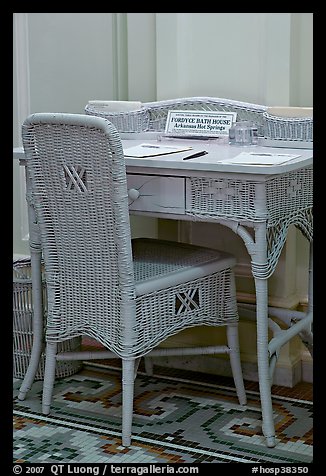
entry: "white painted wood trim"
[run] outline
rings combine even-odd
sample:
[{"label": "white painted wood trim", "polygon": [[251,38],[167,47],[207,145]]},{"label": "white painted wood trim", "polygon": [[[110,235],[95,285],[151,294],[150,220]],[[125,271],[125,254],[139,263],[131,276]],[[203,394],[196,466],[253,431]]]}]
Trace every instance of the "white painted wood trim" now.
[{"label": "white painted wood trim", "polygon": [[[19,145],[22,145],[21,138],[21,125],[25,119],[30,113],[30,80],[29,57],[28,13],[14,13],[15,33],[16,60],[17,88],[17,117]],[[20,169],[20,200],[21,222],[21,237],[23,241],[27,241],[29,238],[27,209],[26,198],[25,171],[22,166]]]}]

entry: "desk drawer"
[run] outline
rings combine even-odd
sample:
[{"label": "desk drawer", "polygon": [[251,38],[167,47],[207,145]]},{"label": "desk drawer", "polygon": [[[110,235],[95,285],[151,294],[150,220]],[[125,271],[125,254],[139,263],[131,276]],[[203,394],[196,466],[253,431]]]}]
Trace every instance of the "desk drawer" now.
[{"label": "desk drawer", "polygon": [[185,179],[178,177],[127,174],[127,179],[129,199],[129,209],[132,211],[142,211],[181,214],[185,214]]},{"label": "desk drawer", "polygon": [[258,182],[252,178],[240,179],[229,177],[225,178],[191,177],[186,179],[186,214],[191,216],[253,221],[258,222],[267,222],[268,226],[276,226],[283,220],[289,221],[295,217],[306,213],[310,214],[313,206],[313,170],[311,166],[304,168],[269,177],[262,182]]}]

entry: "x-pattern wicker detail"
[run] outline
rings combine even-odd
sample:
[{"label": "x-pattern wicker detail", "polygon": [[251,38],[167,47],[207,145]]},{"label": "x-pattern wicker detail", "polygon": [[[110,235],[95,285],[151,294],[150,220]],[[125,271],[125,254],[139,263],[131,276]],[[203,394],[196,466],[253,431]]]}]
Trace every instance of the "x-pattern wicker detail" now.
[{"label": "x-pattern wicker detail", "polygon": [[227,200],[231,197],[235,197],[235,190],[234,188],[229,186],[228,183],[224,182],[220,181],[222,182],[216,182],[213,186],[209,186],[203,189],[203,194],[208,195],[210,195],[210,198],[213,198],[221,200]]},{"label": "x-pattern wicker detail", "polygon": [[64,165],[63,168],[64,168],[65,178],[68,191],[69,190],[77,189],[78,191],[83,192],[87,192],[86,182],[86,170],[84,167],[80,166],[75,166],[77,167]]},{"label": "x-pattern wicker detail", "polygon": [[302,189],[302,184],[296,179],[292,179],[290,182],[290,184],[287,190],[287,195],[292,198],[296,196],[298,191]]},{"label": "x-pattern wicker detail", "polygon": [[175,307],[176,315],[179,315],[187,312],[190,311],[199,309],[200,300],[199,297],[199,292],[197,288],[184,292],[176,294],[175,298]]}]

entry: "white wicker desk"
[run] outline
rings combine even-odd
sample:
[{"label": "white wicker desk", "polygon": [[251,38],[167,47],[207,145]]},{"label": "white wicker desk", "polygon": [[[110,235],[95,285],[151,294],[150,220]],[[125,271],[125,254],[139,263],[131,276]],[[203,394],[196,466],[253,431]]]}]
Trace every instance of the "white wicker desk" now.
[{"label": "white wicker desk", "polygon": [[[312,241],[313,229],[312,222],[313,190],[312,186],[313,158],[312,149],[275,149],[283,153],[297,153],[300,157],[282,165],[272,166],[230,165],[216,163],[220,159],[231,158],[243,151],[252,151],[251,147],[241,148],[198,140],[190,142],[195,150],[207,150],[209,154],[193,160],[183,161],[182,157],[189,155],[189,151],[160,157],[138,158],[126,158],[131,213],[156,217],[220,223],[230,228],[241,237],[251,258],[252,272],[255,280],[256,294],[257,354],[262,413],[262,426],[268,447],[275,447],[275,432],[273,419],[271,393],[272,377],[280,347],[298,333],[312,351]],[[309,284],[309,304],[307,313],[268,308],[268,279],[274,271],[286,238],[288,227],[293,224],[298,227],[311,244],[311,264]],[[43,317],[39,291],[40,287],[40,244],[31,205],[29,215],[31,254],[34,271],[32,276],[33,284],[34,320],[39,323]],[[156,133],[122,134],[124,148],[156,139]],[[39,355],[41,344],[41,326],[35,323],[35,356]],[[279,326],[267,316],[271,313],[287,324],[288,329],[281,331]],[[20,164],[24,165],[23,149],[14,149],[14,158],[20,159]],[[255,152],[272,152],[275,148],[255,146]],[[272,329],[273,337],[269,342],[268,327]]]}]

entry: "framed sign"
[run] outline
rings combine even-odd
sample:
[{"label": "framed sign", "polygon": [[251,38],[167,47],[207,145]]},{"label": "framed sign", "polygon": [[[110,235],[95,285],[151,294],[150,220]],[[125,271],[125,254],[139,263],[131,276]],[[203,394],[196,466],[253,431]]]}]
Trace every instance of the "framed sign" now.
[{"label": "framed sign", "polygon": [[168,112],[165,130],[165,134],[170,135],[218,137],[228,135],[229,129],[236,120],[236,112],[203,111],[187,110],[174,110]]}]

